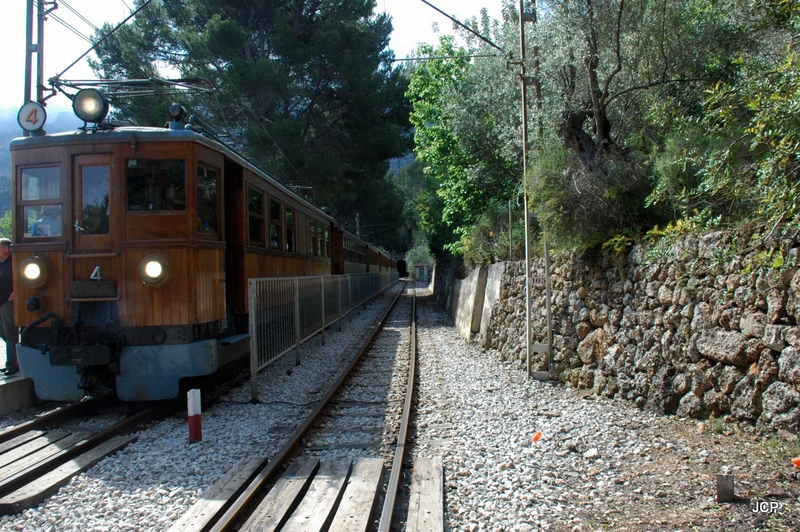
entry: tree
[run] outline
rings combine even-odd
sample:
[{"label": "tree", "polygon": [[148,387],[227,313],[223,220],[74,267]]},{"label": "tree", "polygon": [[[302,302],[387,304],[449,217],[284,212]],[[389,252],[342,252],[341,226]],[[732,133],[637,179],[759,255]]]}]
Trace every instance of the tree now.
[{"label": "tree", "polygon": [[0,237],[7,238],[11,239],[12,219],[12,210],[6,210],[2,218],[0,218]]},{"label": "tree", "polygon": [[695,223],[736,223],[747,221],[772,224],[772,231],[781,224],[796,221],[800,215],[800,188],[797,177],[799,173],[800,122],[797,117],[800,109],[800,83],[796,53],[796,38],[800,17],[800,8],[796,3],[785,0],[766,0],[757,6],[729,6],[734,14],[725,21],[737,29],[730,34],[747,36],[738,40],[740,52],[734,64],[733,75],[723,77],[708,90],[699,112],[681,117],[675,134],[660,157],[659,182],[649,201],[673,207],[679,216]]},{"label": "tree", "polygon": [[[134,24],[99,46],[100,62],[94,66],[103,76],[152,76],[161,62],[179,69],[182,76],[208,78],[217,89],[214,101],[192,98],[189,103],[217,124],[221,124],[232,140],[259,164],[285,182],[312,182],[318,203],[331,206],[336,217],[363,210],[388,169],[388,159],[402,155],[408,149],[408,108],[403,96],[407,81],[391,67],[392,53],[386,49],[392,25],[385,15],[373,15],[373,0],[292,1],[164,0],[163,4],[136,17]],[[157,105],[166,106],[170,100],[163,100]],[[379,220],[363,220],[368,224]]]},{"label": "tree", "polygon": [[501,78],[514,79],[497,61],[480,64],[470,62],[467,51],[456,49],[452,38],[442,37],[437,48],[426,45],[417,50],[417,55],[450,58],[423,61],[412,70],[408,94],[413,106],[411,121],[415,127],[416,156],[427,164],[426,174],[437,183],[420,196],[418,205],[423,209],[421,220],[431,239],[431,246],[435,254],[442,254],[439,245],[452,252],[463,254],[469,244],[464,238],[481,213],[497,201],[505,202],[518,192],[521,169],[518,149],[508,147],[509,126],[513,131],[515,119],[505,111],[509,98],[498,97],[489,85]]}]

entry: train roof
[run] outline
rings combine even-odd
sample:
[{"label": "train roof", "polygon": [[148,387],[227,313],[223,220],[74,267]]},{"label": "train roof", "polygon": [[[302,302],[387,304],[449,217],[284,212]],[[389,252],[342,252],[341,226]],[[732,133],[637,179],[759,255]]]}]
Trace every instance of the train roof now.
[{"label": "train roof", "polygon": [[334,218],[283,183],[256,165],[244,156],[215,138],[206,135],[192,129],[178,129],[138,126],[119,126],[107,129],[87,130],[80,130],[36,136],[17,138],[11,141],[9,150],[34,148],[53,145],[92,142],[124,142],[132,139],[141,140],[180,140],[196,142],[222,153],[228,158],[251,171],[306,205],[318,214],[335,223]]}]

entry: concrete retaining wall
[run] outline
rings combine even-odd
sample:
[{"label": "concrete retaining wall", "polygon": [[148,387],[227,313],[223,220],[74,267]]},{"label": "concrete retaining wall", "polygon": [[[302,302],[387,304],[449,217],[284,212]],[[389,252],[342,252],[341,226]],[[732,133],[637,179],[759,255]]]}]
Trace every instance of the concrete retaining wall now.
[{"label": "concrete retaining wall", "polygon": [[475,270],[465,279],[456,279],[450,271],[437,266],[434,271],[434,285],[437,304],[442,308],[454,319],[459,335],[470,341],[480,332],[484,304],[484,300],[488,268],[482,267]]},{"label": "concrete retaining wall", "polygon": [[479,338],[484,347],[489,347],[489,342],[490,338],[489,331],[490,324],[492,323],[492,313],[496,303],[501,298],[501,292],[502,282],[507,270],[507,262],[489,265],[487,273],[482,312],[479,328]]}]

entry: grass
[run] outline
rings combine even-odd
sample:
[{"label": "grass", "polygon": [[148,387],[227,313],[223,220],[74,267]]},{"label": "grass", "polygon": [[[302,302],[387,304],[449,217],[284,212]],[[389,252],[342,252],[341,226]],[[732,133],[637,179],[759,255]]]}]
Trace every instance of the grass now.
[{"label": "grass", "polygon": [[791,459],[795,457],[800,457],[800,441],[788,441],[774,436],[770,436],[758,444],[757,448],[764,456],[766,461],[772,465],[784,465],[791,464]]}]

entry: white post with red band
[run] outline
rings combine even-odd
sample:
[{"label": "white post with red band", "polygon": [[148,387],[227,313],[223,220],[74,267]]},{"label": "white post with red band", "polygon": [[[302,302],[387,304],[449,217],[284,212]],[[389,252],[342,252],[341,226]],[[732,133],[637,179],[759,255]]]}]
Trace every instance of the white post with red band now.
[{"label": "white post with red band", "polygon": [[202,440],[202,429],[201,406],[201,394],[199,389],[192,389],[187,392],[188,405],[189,443],[198,442]]}]

